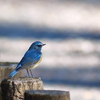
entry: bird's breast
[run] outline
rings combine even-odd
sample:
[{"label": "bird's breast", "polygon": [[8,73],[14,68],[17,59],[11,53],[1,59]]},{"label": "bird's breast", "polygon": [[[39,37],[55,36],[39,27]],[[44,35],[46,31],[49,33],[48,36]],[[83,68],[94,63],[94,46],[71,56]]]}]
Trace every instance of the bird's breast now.
[{"label": "bird's breast", "polygon": [[35,65],[31,67],[28,69],[33,69],[37,67],[42,60],[42,55],[40,59],[36,64],[33,64]]}]

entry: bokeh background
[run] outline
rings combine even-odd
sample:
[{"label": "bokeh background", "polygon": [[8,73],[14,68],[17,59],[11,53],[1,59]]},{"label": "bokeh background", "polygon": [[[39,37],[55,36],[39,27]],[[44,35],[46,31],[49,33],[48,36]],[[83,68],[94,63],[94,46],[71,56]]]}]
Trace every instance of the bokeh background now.
[{"label": "bokeh background", "polygon": [[[98,0],[4,0],[0,0],[0,61],[3,62],[19,62],[22,57],[31,44],[33,42],[37,40],[41,41],[47,45],[42,48],[43,54],[43,60],[39,66],[39,67],[33,70],[34,76],[37,77],[41,77],[44,83],[44,89],[62,90],[69,91],[70,91],[70,94],[71,100],[100,100],[100,1]],[[25,71],[25,75],[27,75],[26,73]]]}]

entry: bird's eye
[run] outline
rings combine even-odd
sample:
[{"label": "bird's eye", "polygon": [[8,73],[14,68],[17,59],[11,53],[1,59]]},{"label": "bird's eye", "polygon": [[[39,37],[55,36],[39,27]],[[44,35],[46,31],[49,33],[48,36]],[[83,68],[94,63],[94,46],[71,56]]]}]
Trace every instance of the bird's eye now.
[{"label": "bird's eye", "polygon": [[41,45],[38,45],[36,46],[41,47]]}]

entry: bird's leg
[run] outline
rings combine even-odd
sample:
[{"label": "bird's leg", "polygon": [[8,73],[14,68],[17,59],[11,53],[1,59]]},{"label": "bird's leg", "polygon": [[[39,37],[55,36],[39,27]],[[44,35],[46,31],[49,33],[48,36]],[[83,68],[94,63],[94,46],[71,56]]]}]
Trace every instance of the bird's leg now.
[{"label": "bird's leg", "polygon": [[31,75],[33,78],[33,74],[31,68],[30,71]]},{"label": "bird's leg", "polygon": [[30,77],[28,69],[26,69],[28,76]]}]

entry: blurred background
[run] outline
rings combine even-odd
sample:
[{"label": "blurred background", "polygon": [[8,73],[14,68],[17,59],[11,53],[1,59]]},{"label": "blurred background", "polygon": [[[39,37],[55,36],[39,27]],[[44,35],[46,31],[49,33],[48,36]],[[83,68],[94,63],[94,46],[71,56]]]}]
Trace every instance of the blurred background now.
[{"label": "blurred background", "polygon": [[[70,94],[71,100],[100,100],[100,1],[98,0],[4,0],[0,0],[0,62],[19,62],[24,54],[31,44],[32,43],[37,40],[41,41],[47,45],[42,48],[43,54],[43,59],[41,63],[38,68],[34,69],[33,72],[35,77],[41,77],[44,83],[44,89],[62,90],[69,91],[70,91]],[[27,75],[26,73],[25,71],[25,75]]]}]

